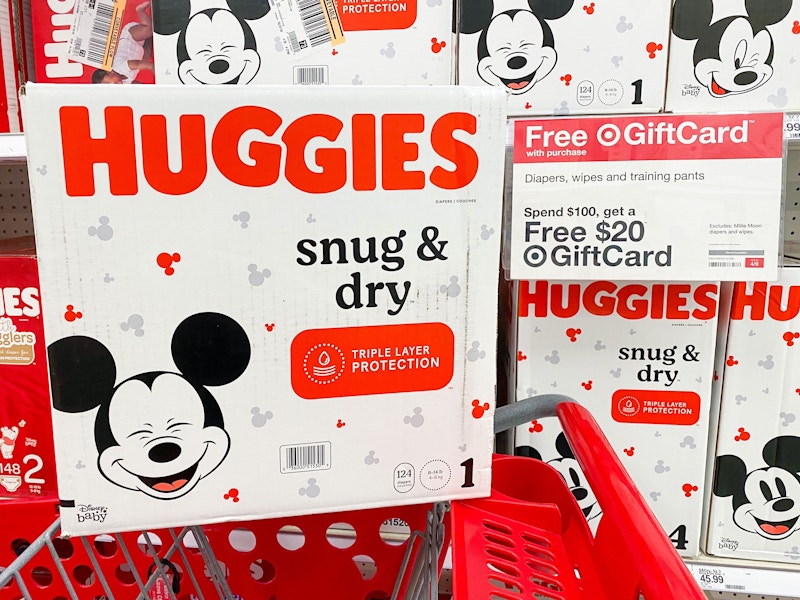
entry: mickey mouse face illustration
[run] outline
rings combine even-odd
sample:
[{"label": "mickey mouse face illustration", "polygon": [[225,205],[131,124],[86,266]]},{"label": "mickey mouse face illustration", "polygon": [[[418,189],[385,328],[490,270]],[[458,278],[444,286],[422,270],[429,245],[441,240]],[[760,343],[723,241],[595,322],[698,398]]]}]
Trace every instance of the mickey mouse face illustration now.
[{"label": "mickey mouse face illustration", "polygon": [[[554,459],[546,462],[557,470],[567,485],[571,493],[577,502],[586,519],[590,520],[600,516],[602,512],[595,496],[584,480],[582,472],[563,432],[556,437],[556,448],[561,458]],[[530,446],[520,446],[515,449],[516,455],[534,458],[541,460],[541,455],[538,450]]]},{"label": "mickey mouse face illustration", "polygon": [[98,455],[98,471],[110,482],[123,488],[137,490],[155,498],[172,499],[185,495],[222,463],[229,451],[230,443],[219,405],[206,386],[222,386],[235,380],[246,370],[250,357],[250,345],[244,330],[229,317],[216,313],[200,313],[189,317],[179,324],[173,335],[171,348],[173,360],[180,372],[152,371],[133,376],[115,385],[116,366],[112,355],[102,343],[86,336],[71,336],[54,342],[48,349],[54,409],[69,413],[80,413],[96,409],[94,434]]},{"label": "mickey mouse face illustration", "polygon": [[696,40],[694,52],[694,77],[705,87],[713,97],[722,97],[749,92],[765,84],[773,74],[774,45],[772,36],[766,27],[777,23],[787,16],[792,6],[792,0],[745,0],[746,15],[729,16],[712,24],[713,4],[711,0],[675,0],[672,30],[677,37],[687,40]]},{"label": "mickey mouse face illustration", "polygon": [[180,32],[177,42],[178,76],[183,84],[246,84],[253,80],[261,65],[261,60],[257,50],[256,38],[247,20],[256,20],[266,15],[270,9],[269,0],[229,0],[230,10],[218,8],[205,9],[190,16],[190,4],[188,0],[171,0],[161,6],[154,20],[154,29],[158,34],[169,35]]},{"label": "mickey mouse face illustration", "polygon": [[740,528],[770,540],[780,540],[788,537],[800,528],[800,480],[797,475],[800,470],[800,438],[792,436],[781,436],[768,441],[761,454],[768,466],[747,473],[744,462],[736,454],[717,457],[713,493],[721,497],[732,497],[734,523]]},{"label": "mickey mouse face illustration", "polygon": [[501,87],[512,94],[524,94],[551,72],[555,66],[557,59],[552,31],[546,21],[563,17],[573,5],[573,0],[528,0],[530,10],[519,9],[509,10],[493,16],[493,0],[465,0],[462,4],[460,32],[465,34],[480,32],[477,53],[478,63],[477,72],[480,78],[488,84]]}]

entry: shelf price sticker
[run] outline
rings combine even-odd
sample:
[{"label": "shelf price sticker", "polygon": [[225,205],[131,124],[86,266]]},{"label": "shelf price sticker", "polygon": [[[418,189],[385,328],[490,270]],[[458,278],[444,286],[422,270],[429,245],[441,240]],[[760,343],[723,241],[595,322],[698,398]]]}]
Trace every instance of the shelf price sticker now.
[{"label": "shelf price sticker", "polygon": [[[726,588],[726,570],[716,567],[696,565],[690,565],[690,569],[697,582],[704,590],[713,591],[726,591],[730,588]],[[734,584],[734,589],[738,589],[745,590],[747,586]]]},{"label": "shelf price sticker", "polygon": [[503,262],[512,279],[571,279],[750,280],[756,278],[774,281],[778,274],[783,162],[783,113],[764,113],[745,115],[673,115],[534,120],[521,119],[514,122],[514,152],[509,242]]},{"label": "shelf price sticker", "polygon": [[744,568],[720,564],[720,565],[689,562],[687,565],[701,588],[707,591],[718,591],[735,593],[744,592],[751,594],[760,594],[782,596],[786,595],[791,596],[795,595],[797,590],[797,572],[792,570],[775,570]]},{"label": "shelf price sticker", "polygon": [[786,113],[784,116],[784,137],[789,140],[800,139],[800,113]]}]

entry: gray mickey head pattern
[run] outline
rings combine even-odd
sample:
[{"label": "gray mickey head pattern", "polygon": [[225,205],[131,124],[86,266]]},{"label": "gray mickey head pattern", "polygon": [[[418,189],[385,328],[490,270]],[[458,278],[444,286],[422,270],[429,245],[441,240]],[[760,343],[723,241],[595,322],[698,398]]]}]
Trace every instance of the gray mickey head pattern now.
[{"label": "gray mickey head pattern", "polygon": [[99,226],[90,226],[87,233],[91,236],[95,236],[102,241],[109,241],[113,236],[113,228],[109,225],[110,221],[109,217],[105,216],[102,216],[98,218]]},{"label": "gray mickey head pattern", "polygon": [[126,321],[120,324],[120,329],[125,332],[129,331],[133,331],[136,337],[142,337],[144,334],[143,324],[144,326],[144,318],[138,314],[131,314]]}]

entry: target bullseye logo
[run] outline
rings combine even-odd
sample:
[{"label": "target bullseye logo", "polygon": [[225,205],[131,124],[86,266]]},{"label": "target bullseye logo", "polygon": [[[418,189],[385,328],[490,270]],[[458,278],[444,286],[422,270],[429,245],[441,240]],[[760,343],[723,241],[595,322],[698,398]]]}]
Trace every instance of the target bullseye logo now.
[{"label": "target bullseye logo", "polygon": [[345,367],[345,357],[343,352],[338,346],[328,343],[318,343],[310,348],[306,353],[303,360],[303,369],[307,378],[313,382],[321,385],[325,385],[335,382],[342,374]]}]

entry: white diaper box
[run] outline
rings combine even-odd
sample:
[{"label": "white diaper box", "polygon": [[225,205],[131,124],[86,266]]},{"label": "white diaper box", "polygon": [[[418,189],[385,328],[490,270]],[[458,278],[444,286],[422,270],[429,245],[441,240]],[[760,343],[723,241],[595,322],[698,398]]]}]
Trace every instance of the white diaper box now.
[{"label": "white diaper box", "polygon": [[199,84],[398,85],[450,84],[454,82],[454,46],[452,30],[453,0],[227,0],[153,0],[156,83]]},{"label": "white diaper box", "polygon": [[798,75],[800,55],[800,2],[789,0],[763,0],[759,1],[729,0],[675,0],[674,5],[669,56],[666,110],[670,112],[800,111],[800,79]]},{"label": "white diaper box", "polygon": [[266,99],[263,87],[143,86],[133,95],[123,86],[105,86],[88,95],[80,85],[27,85],[24,106],[34,222],[39,252],[45,336],[48,350],[63,532],[73,535],[416,504],[489,494],[496,376],[497,296],[505,133],[505,101],[499,90],[441,86],[302,88],[282,85]]},{"label": "white diaper box", "polygon": [[727,346],[707,547],[708,554],[738,558],[798,563],[800,558],[800,428],[798,404],[800,400],[800,262],[783,267],[779,281],[735,283]]},{"label": "white diaper box", "polygon": [[[536,281],[518,282],[516,398],[552,393],[570,396],[591,411],[646,501],[681,555],[692,556],[699,554],[709,410],[718,311],[719,283],[576,281]],[[516,453],[540,458],[559,468],[591,525],[602,514],[565,442],[556,418],[545,418],[516,428]]]},{"label": "white diaper box", "polygon": [[456,23],[458,38],[458,83],[464,85],[493,85],[508,92],[509,116],[632,113],[657,113],[664,107],[671,1],[667,0],[618,0],[590,1],[556,0],[549,2],[517,0],[460,0]]}]

